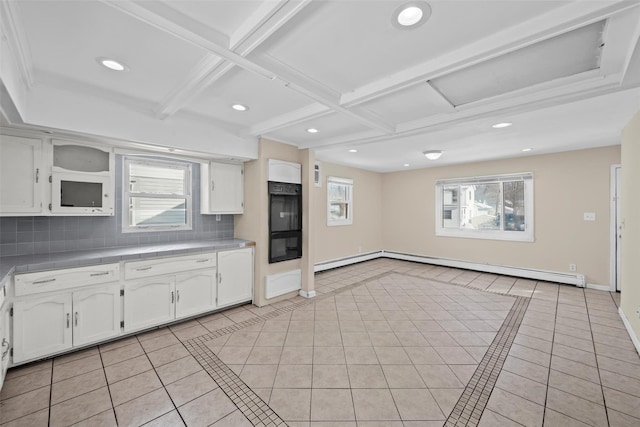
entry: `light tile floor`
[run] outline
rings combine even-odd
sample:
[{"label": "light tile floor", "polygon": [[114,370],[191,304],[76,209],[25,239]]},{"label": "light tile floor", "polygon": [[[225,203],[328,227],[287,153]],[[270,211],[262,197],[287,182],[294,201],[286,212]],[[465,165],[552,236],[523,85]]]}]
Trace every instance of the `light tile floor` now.
[{"label": "light tile floor", "polygon": [[[263,308],[248,305],[11,370],[0,395],[0,424],[4,425],[169,426],[190,425],[246,426],[283,420],[290,426],[442,426],[460,397],[492,341],[518,296],[531,298],[480,420],[480,426],[545,425],[640,426],[640,360],[617,313],[616,294],[515,278],[385,259],[381,259],[316,274],[317,299],[308,301],[298,297]],[[261,421],[256,414],[272,414]],[[209,361],[219,361],[214,370]]]}]

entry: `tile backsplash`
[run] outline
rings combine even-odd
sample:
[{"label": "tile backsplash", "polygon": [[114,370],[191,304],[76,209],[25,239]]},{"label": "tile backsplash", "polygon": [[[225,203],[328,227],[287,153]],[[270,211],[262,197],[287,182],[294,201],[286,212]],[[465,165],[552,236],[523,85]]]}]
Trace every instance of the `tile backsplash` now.
[{"label": "tile backsplash", "polygon": [[116,179],[116,215],[107,217],[79,217],[75,216],[55,217],[0,217],[0,256],[20,255],[126,246],[155,243],[230,238],[234,238],[234,215],[220,215],[220,221],[216,221],[216,215],[200,215],[200,164],[192,163],[192,203],[193,209],[192,230],[131,233],[122,233],[122,156],[117,154],[115,171]]}]

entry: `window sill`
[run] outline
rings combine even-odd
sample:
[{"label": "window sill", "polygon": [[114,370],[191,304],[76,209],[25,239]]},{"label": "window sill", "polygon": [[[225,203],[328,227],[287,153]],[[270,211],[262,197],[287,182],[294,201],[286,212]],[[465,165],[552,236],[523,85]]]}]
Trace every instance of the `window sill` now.
[{"label": "window sill", "polygon": [[435,234],[438,237],[443,237],[466,238],[486,240],[512,241],[519,242],[526,242],[533,243],[535,240],[533,234],[528,232],[520,232],[514,231],[512,235],[510,232],[503,232],[495,233],[479,231],[476,232],[468,230],[463,231],[445,230],[437,230]]}]

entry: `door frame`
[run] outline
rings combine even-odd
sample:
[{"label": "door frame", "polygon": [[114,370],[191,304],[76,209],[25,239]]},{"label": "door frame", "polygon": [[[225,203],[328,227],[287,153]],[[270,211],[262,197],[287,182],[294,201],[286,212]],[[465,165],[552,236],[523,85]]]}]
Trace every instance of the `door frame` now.
[{"label": "door frame", "polygon": [[621,164],[613,164],[610,168],[610,292],[617,292],[617,213],[616,209],[617,205],[616,192],[617,189],[616,184],[617,184],[616,169],[621,168]]}]

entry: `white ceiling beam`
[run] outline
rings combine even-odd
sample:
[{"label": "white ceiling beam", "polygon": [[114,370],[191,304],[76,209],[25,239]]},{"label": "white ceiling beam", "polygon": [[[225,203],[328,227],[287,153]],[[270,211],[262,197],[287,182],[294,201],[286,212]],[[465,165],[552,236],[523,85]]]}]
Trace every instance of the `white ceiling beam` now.
[{"label": "white ceiling beam", "polygon": [[314,103],[309,105],[287,113],[256,124],[249,129],[248,135],[258,136],[273,132],[287,126],[292,126],[303,122],[309,120],[315,119],[326,115],[332,113],[332,110],[327,106],[320,103]]},{"label": "white ceiling beam", "polygon": [[33,64],[28,42],[22,25],[22,21],[19,14],[17,2],[10,2],[6,0],[0,1],[0,16],[3,28],[2,33],[6,36],[8,44],[16,60],[21,79],[24,85],[27,90],[31,89],[34,83],[33,70]]},{"label": "white ceiling beam", "polygon": [[[616,13],[638,7],[637,2],[619,0],[611,2],[588,2],[578,1],[536,17],[519,25],[508,28],[464,47],[361,87],[342,96],[341,104],[347,107],[365,102],[437,77],[516,50],[549,38],[606,18]],[[505,44],[505,40],[515,40],[515,42]]]},{"label": "white ceiling beam", "polygon": [[621,70],[626,73],[640,36],[640,6],[633,10],[611,17],[606,28],[603,36],[604,44],[600,65],[603,74],[607,74]]},{"label": "white ceiling beam", "polygon": [[[281,0],[277,2],[263,2],[257,10],[229,37],[229,50],[245,57],[267,39],[306,6],[311,1],[291,2],[287,0]],[[201,93],[233,68],[235,64],[227,62],[218,56],[215,61],[210,53],[188,74],[184,81],[176,87],[161,101],[156,110],[156,115],[160,118],[166,118],[182,108]]]}]

